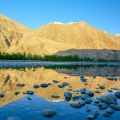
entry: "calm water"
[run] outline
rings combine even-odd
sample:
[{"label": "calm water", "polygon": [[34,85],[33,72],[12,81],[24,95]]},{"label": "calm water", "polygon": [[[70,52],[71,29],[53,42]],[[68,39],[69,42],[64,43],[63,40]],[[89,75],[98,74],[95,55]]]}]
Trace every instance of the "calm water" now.
[{"label": "calm water", "polygon": [[[99,116],[95,119],[98,120],[120,120],[119,115],[119,111],[116,112],[108,118],[104,118],[102,114],[106,111],[104,110],[99,110],[98,106],[96,106],[92,104],[87,104],[84,106],[80,108],[74,108],[70,106],[68,101],[65,101],[64,93],[65,91],[69,91],[71,92],[73,96],[79,96],[81,92],[77,92],[82,88],[86,88],[86,89],[94,92],[95,90],[99,90],[100,93],[95,93],[94,98],[93,96],[93,101],[99,96],[103,94],[108,94],[110,93],[106,90],[112,90],[111,94],[112,94],[116,91],[110,88],[116,88],[120,89],[120,67],[103,67],[91,66],[87,67],[83,66],[57,66],[49,67],[51,66],[48,66],[44,67],[24,68],[14,69],[12,68],[6,69],[1,68],[0,73],[0,94],[6,95],[2,98],[0,98],[0,120],[49,120],[47,119],[56,120],[76,120],[80,119],[83,120],[87,120],[86,116],[90,114],[93,114],[94,110],[98,110],[99,112]],[[47,118],[43,116],[42,111],[45,109],[53,109],[57,111],[57,114],[53,117],[51,118]],[[41,87],[37,89],[33,87],[35,84],[39,85],[43,83],[51,84],[47,86],[49,87],[43,88]],[[60,85],[64,82],[70,83],[68,84],[70,85],[63,87],[65,88],[59,88],[58,85]],[[35,92],[34,93],[33,95],[29,95],[25,94],[27,90],[31,90]],[[84,76],[87,80],[84,82],[80,80],[80,76]],[[58,98],[52,98],[51,95],[56,95],[61,96]],[[117,78],[113,80],[111,80],[105,79],[108,77]],[[17,84],[25,84],[25,86],[23,87],[18,87]],[[105,89],[99,89],[100,84],[101,85],[105,86]],[[89,112],[88,113],[85,109],[87,107],[91,108]],[[58,80],[59,82],[58,83],[54,83],[53,80]],[[15,92],[21,92],[17,95],[15,95]],[[33,100],[27,100],[28,96],[29,97]],[[78,102],[73,99],[70,101],[73,101]],[[118,103],[120,106],[120,102],[118,99]]]}]

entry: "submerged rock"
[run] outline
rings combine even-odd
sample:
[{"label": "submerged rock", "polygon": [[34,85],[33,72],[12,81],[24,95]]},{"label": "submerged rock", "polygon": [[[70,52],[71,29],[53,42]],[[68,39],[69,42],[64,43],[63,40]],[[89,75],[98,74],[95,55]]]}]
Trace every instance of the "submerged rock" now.
[{"label": "submerged rock", "polygon": [[79,105],[84,106],[85,104],[86,103],[82,100],[78,100],[78,104],[81,104]]},{"label": "submerged rock", "polygon": [[89,115],[88,114],[87,119],[91,120],[95,119],[95,116],[93,115]]},{"label": "submerged rock", "polygon": [[106,111],[107,113],[112,114],[114,113],[114,110],[111,108],[107,108]]},{"label": "submerged rock", "polygon": [[113,104],[111,104],[110,107],[114,110],[119,111],[120,110],[120,106]]},{"label": "submerged rock", "polygon": [[53,117],[57,112],[55,110],[51,109],[46,109],[42,111],[42,114],[46,117]]},{"label": "submerged rock", "polygon": [[84,101],[86,98],[90,98],[90,96],[86,94],[82,94],[81,97]]},{"label": "submerged rock", "polygon": [[101,97],[101,101],[106,102],[108,104],[117,104],[117,100],[116,102],[117,98],[112,94],[107,94],[109,95],[102,95]]},{"label": "submerged rock", "polygon": [[59,88],[63,88],[65,86],[61,85],[58,85]]},{"label": "submerged rock", "polygon": [[32,98],[31,97],[27,97],[28,100],[32,100]]},{"label": "submerged rock", "polygon": [[74,102],[71,102],[69,103],[71,107],[76,108],[80,108],[81,106],[81,105]]},{"label": "submerged rock", "polygon": [[87,98],[83,101],[87,104],[89,104],[93,101],[92,100],[91,98]]},{"label": "submerged rock", "polygon": [[112,115],[106,112],[102,114],[104,115],[102,116],[106,117],[110,117]]},{"label": "submerged rock", "polygon": [[120,99],[120,91],[118,91],[114,93],[115,96]]}]

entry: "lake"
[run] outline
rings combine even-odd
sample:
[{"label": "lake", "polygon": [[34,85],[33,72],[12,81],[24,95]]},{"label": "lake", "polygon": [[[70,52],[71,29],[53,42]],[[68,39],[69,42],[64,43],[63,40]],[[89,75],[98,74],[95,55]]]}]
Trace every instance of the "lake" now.
[{"label": "lake", "polygon": [[[100,115],[93,119],[100,120],[120,120],[119,115],[120,112],[114,109],[114,114],[112,114],[108,117],[103,116],[104,113],[106,113],[106,109],[109,108],[112,103],[108,104],[105,100],[101,101],[100,96],[110,95],[114,95],[114,93],[120,89],[120,67],[114,66],[102,66],[86,65],[88,66],[80,65],[70,65],[64,66],[65,65],[56,65],[52,66],[43,66],[15,67],[1,67],[0,72],[0,94],[3,94],[4,96],[0,98],[0,120],[49,120],[47,119],[56,120],[79,120],[77,119],[84,120],[88,120],[87,115],[93,115],[96,109]],[[89,91],[93,92],[95,94],[92,96],[88,95],[86,91],[85,95],[86,93],[89,97],[88,101],[87,103],[81,96],[80,89],[84,88]],[[42,111],[46,109],[52,109],[56,111],[56,114],[52,117],[45,117],[42,112]],[[72,97],[68,100],[64,94],[66,92],[71,93]],[[78,103],[79,100],[84,100],[86,105],[83,106]],[[98,104],[104,104],[108,107],[102,109]],[[116,98],[115,102],[120,106],[120,99]],[[25,92],[27,91],[33,91],[32,95]],[[78,107],[75,106],[78,105]],[[99,101],[97,102],[94,101]]]}]

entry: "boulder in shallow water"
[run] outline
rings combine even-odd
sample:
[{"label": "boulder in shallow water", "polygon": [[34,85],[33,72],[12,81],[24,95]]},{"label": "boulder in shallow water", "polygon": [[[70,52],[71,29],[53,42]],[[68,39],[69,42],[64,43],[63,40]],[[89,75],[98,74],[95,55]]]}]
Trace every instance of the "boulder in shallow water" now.
[{"label": "boulder in shallow water", "polygon": [[90,96],[86,94],[82,94],[81,97],[81,99],[85,100],[86,98],[90,98]]},{"label": "boulder in shallow water", "polygon": [[86,94],[90,96],[91,97],[95,96],[94,95],[94,93],[92,91],[86,90],[85,93]]},{"label": "boulder in shallow water", "polygon": [[106,102],[108,104],[117,104],[117,100],[116,102],[117,98],[112,94],[107,94],[109,95],[102,95],[101,97],[101,101]]},{"label": "boulder in shallow water", "polygon": [[118,91],[114,93],[115,96],[120,99],[120,91]]},{"label": "boulder in shallow water", "polygon": [[64,92],[65,99],[70,100],[72,96],[72,93],[70,92]]},{"label": "boulder in shallow water", "polygon": [[71,107],[76,108],[80,108],[81,106],[81,105],[74,102],[71,102],[69,103]]},{"label": "boulder in shallow water", "polygon": [[111,104],[110,107],[114,110],[119,111],[120,110],[120,106],[113,104]]},{"label": "boulder in shallow water", "polygon": [[86,88],[82,88],[81,90],[80,88],[80,93],[83,94],[85,94]]},{"label": "boulder in shallow water", "polygon": [[42,114],[46,117],[53,117],[57,112],[55,110],[51,109],[46,109],[42,111]]},{"label": "boulder in shallow water", "polygon": [[111,108],[107,108],[106,111],[107,113],[112,114],[114,113],[114,110]]},{"label": "boulder in shallow water", "polygon": [[86,103],[82,100],[78,100],[78,104],[81,104],[79,105],[84,106],[85,104]]},{"label": "boulder in shallow water", "polygon": [[104,115],[102,116],[106,117],[110,117],[112,115],[106,112],[102,114]]}]

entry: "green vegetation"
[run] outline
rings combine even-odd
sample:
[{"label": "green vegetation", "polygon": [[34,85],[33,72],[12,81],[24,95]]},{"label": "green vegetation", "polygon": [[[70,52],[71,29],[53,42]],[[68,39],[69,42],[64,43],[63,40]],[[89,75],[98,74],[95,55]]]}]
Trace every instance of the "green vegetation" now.
[{"label": "green vegetation", "polygon": [[[1,53],[0,51],[0,59],[3,60],[34,60],[49,61],[81,61],[94,62],[95,61],[94,58],[92,58],[86,57],[82,58],[77,55],[72,56],[70,55],[66,56],[52,55],[46,55],[43,57],[42,57],[38,55],[34,55],[23,53],[24,54],[18,53],[14,53],[10,54],[6,53]],[[100,62],[105,62],[108,61],[102,58],[98,58],[97,61]]]}]

